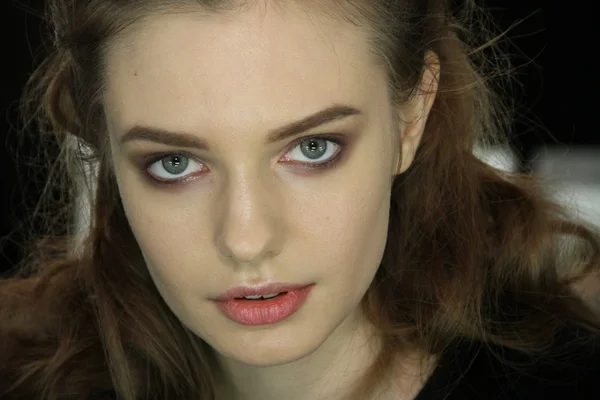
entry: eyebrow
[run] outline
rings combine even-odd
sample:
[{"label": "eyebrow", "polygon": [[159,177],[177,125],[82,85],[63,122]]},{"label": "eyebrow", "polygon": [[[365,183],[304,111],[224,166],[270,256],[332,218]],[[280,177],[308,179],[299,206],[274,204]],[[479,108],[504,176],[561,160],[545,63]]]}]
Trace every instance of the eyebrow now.
[{"label": "eyebrow", "polygon": [[[362,114],[360,110],[351,106],[345,105],[334,105],[313,114],[309,116],[276,129],[270,132],[267,137],[267,143],[274,143],[299,134],[328,123],[345,118],[350,116]],[[184,132],[174,132],[160,128],[151,127],[140,125],[135,125],[126,132],[119,141],[122,145],[128,142],[137,141],[147,141],[177,147],[195,148],[205,150],[209,148],[207,141],[193,134]]]}]

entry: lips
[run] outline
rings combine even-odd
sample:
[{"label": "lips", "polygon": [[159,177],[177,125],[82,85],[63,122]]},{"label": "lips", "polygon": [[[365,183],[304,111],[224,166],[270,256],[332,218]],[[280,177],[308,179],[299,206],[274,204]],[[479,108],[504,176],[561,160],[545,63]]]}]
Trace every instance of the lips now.
[{"label": "lips", "polygon": [[239,299],[250,296],[268,296],[285,292],[292,292],[304,288],[310,285],[304,284],[274,283],[268,283],[270,284],[265,284],[253,286],[238,286],[231,289],[217,297],[215,300],[220,301]]},{"label": "lips", "polygon": [[[258,287],[238,287],[230,290],[215,300],[215,304],[222,314],[230,320],[241,325],[248,326],[271,325],[286,320],[298,311],[306,301],[315,284],[307,285],[293,285],[271,284]],[[271,295],[278,293],[278,295],[274,296]],[[263,296],[271,297],[266,299]],[[247,299],[250,295],[252,299]]]}]

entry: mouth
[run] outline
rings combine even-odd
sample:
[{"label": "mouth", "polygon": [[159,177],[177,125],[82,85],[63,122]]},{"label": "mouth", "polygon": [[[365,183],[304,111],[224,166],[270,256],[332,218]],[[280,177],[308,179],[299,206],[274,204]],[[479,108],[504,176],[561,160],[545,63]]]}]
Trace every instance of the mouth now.
[{"label": "mouth", "polygon": [[288,293],[287,291],[283,291],[283,292],[276,293],[264,295],[252,295],[240,297],[236,297],[235,300],[263,300],[267,300],[278,297],[284,295]]},{"label": "mouth", "polygon": [[258,285],[251,285],[237,286],[223,293],[218,297],[213,300],[223,301],[239,299],[254,300],[265,300],[293,292],[305,288],[313,284],[271,283],[265,283]]},{"label": "mouth", "polygon": [[293,289],[277,291],[267,291],[260,294],[253,293],[253,294],[242,293],[238,295],[215,301],[217,307],[226,318],[240,325],[249,326],[271,325],[286,320],[296,313],[306,301],[315,285],[313,284],[306,286],[306,285]]}]

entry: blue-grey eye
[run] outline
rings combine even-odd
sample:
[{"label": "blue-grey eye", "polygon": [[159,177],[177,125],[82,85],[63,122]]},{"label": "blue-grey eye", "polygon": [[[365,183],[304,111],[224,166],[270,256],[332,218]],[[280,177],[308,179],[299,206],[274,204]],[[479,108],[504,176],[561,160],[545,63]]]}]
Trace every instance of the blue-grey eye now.
[{"label": "blue-grey eye", "polygon": [[323,138],[309,138],[300,142],[290,151],[286,157],[287,161],[296,161],[308,164],[317,164],[325,162],[334,157],[338,153],[341,146],[340,144],[332,140]]},{"label": "blue-grey eye", "polygon": [[328,146],[328,141],[323,139],[315,138],[311,138],[306,140],[305,140],[300,143],[302,153],[307,157],[312,160],[317,159],[321,157],[326,153]]},{"label": "blue-grey eye", "polygon": [[174,175],[178,175],[184,172],[189,164],[189,160],[187,157],[180,155],[173,155],[165,157],[161,160],[162,166],[168,173]]},{"label": "blue-grey eye", "polygon": [[182,154],[170,154],[163,157],[152,163],[148,168],[148,173],[159,180],[164,181],[178,180],[176,178],[180,178],[188,176],[203,170],[203,164],[196,161],[194,159]]}]

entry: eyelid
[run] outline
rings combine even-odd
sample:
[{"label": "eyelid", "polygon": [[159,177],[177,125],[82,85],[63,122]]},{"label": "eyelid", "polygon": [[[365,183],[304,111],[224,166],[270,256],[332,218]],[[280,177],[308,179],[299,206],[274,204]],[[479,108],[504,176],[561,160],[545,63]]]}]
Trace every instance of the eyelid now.
[{"label": "eyelid", "polygon": [[288,146],[288,148],[282,157],[285,157],[293,150],[304,141],[308,141],[314,139],[318,140],[322,140],[333,143],[339,148],[333,156],[329,159],[325,161],[315,162],[289,162],[292,164],[301,165],[305,165],[307,169],[315,168],[332,163],[336,161],[340,153],[343,152],[347,144],[344,135],[338,134],[316,134],[302,137],[292,142],[292,144]]},{"label": "eyelid", "polygon": [[325,134],[314,134],[301,137],[296,139],[289,145],[288,144],[287,150],[283,153],[285,154],[289,153],[293,149],[301,143],[305,141],[313,139],[329,141],[333,142],[341,146],[345,146],[347,141],[346,137],[342,134],[332,133]]},{"label": "eyelid", "polygon": [[301,137],[293,141],[290,147],[293,147],[302,142],[307,140],[314,139],[328,140],[333,141],[337,143],[343,143],[345,140],[345,135],[337,133],[325,133],[321,134],[313,134]]},{"label": "eyelid", "polygon": [[[181,155],[194,160],[199,163],[206,165],[207,163],[188,151],[182,150],[174,150],[172,151],[166,150],[141,157],[141,164],[144,168],[148,168],[156,162],[166,157],[176,155]],[[343,147],[346,143],[345,135],[336,133],[329,133],[327,134],[314,134],[301,137],[294,140],[288,145],[283,153],[284,155],[288,153],[297,146],[304,141],[312,139],[317,139],[331,141]]]},{"label": "eyelid", "polygon": [[[326,169],[331,165],[335,165],[346,149],[348,140],[346,135],[338,133],[329,133],[327,134],[315,134],[303,136],[292,141],[287,147],[280,159],[289,153],[301,143],[308,140],[315,139],[329,141],[335,143],[339,148],[333,157],[325,161],[310,163],[312,162],[297,162],[291,161],[287,164],[293,164],[295,168],[300,168],[308,170]],[[198,174],[191,173],[183,177],[170,180],[162,180],[155,177],[148,171],[151,166],[165,158],[171,156],[179,155],[190,159],[206,167],[207,163],[196,156],[187,151],[177,150],[172,151],[164,151],[141,157],[140,167],[150,180],[159,185],[172,185],[185,184],[189,181],[194,180],[198,177]]]},{"label": "eyelid", "polygon": [[196,157],[188,152],[184,151],[163,151],[156,153],[141,157],[140,168],[143,174],[154,184],[164,186],[183,185],[198,178],[199,173],[190,173],[182,177],[170,179],[164,179],[157,177],[149,171],[152,166],[158,162],[170,156],[181,156],[189,159],[205,167],[206,163]]},{"label": "eyelid", "polygon": [[154,153],[141,157],[144,167],[148,168],[155,163],[169,156],[181,155],[187,158],[194,159],[197,163],[206,164],[193,155],[188,152],[184,151],[174,150],[176,151],[165,151]]}]

